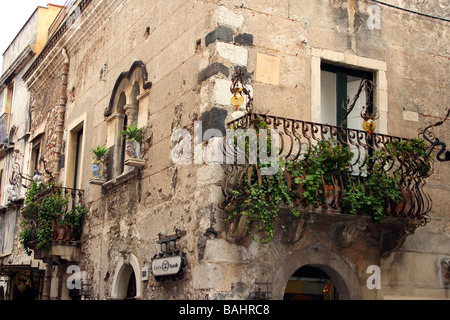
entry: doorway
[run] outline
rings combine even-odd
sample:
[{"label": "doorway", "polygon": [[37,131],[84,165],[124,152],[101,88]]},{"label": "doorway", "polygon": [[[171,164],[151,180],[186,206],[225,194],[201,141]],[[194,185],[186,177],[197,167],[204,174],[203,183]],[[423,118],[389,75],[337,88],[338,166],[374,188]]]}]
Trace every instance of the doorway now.
[{"label": "doorway", "polygon": [[318,267],[307,265],[300,268],[294,272],[287,283],[283,299],[286,300],[338,300],[338,291],[328,274]]}]

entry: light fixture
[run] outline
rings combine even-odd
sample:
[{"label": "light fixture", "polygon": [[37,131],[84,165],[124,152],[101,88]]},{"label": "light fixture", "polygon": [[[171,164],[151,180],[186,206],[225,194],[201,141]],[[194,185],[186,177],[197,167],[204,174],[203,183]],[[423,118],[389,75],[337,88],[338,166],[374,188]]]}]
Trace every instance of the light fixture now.
[{"label": "light fixture", "polygon": [[230,101],[231,105],[233,105],[234,106],[236,111],[240,108],[239,107],[243,105],[244,103],[244,98],[241,94],[241,93],[243,89],[239,87],[236,87],[232,89],[233,96]]},{"label": "light fixture", "polygon": [[250,90],[247,88],[247,84],[244,80],[244,74],[241,68],[237,68],[236,72],[235,77],[230,87],[230,90],[233,95],[230,101],[231,105],[234,106],[236,111],[244,104],[245,100],[243,95],[247,96],[246,111],[251,113],[253,104],[253,99],[250,94]]},{"label": "light fixture", "polygon": [[374,120],[374,114],[365,114],[367,115],[362,115],[362,117],[364,120],[364,121],[362,125],[363,129],[370,135],[375,129],[376,128],[376,124]]}]

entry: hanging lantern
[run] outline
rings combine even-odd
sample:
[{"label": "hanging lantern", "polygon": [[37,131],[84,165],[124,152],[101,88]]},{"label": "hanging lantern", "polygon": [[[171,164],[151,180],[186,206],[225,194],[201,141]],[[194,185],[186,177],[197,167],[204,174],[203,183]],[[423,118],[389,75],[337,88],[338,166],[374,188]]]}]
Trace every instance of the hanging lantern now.
[{"label": "hanging lantern", "polygon": [[376,124],[373,118],[375,117],[373,116],[375,115],[371,114],[363,117],[364,121],[362,126],[365,131],[370,135],[375,129],[376,128]]},{"label": "hanging lantern", "polygon": [[245,95],[247,99],[246,108],[247,112],[252,112],[253,99],[251,96],[249,88],[248,89],[247,84],[244,80],[244,74],[239,67],[236,72],[235,77],[230,87],[230,91],[233,95],[230,101],[231,105],[235,107],[236,111],[238,111],[239,107],[243,105],[245,101],[244,96]]},{"label": "hanging lantern", "polygon": [[236,111],[238,110],[240,106],[244,104],[244,98],[241,94],[241,93],[243,89],[239,87],[236,87],[232,89],[234,95],[233,96],[230,101],[231,105],[232,105],[235,107]]}]

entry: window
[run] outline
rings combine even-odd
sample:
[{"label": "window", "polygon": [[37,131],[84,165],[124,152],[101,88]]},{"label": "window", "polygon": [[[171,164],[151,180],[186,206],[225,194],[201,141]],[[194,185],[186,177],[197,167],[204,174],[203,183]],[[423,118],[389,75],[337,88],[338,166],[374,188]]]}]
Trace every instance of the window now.
[{"label": "window", "polygon": [[73,189],[80,189],[81,184],[80,179],[81,175],[80,174],[81,158],[82,144],[83,130],[82,128],[77,132],[76,133],[75,149],[74,160],[75,164],[73,182]]},{"label": "window", "polygon": [[[340,69],[348,76],[353,76],[362,78],[362,74],[370,74],[375,85],[373,96],[374,107],[378,116],[376,132],[384,134],[389,134],[387,124],[388,100],[387,63],[384,61],[358,56],[349,51],[344,52],[315,48],[311,48],[311,121],[318,123],[322,122],[340,125],[337,113],[337,104],[343,101],[338,102],[337,94],[328,96],[329,99],[337,99],[334,101],[335,111],[327,110],[325,108],[326,103],[322,103],[322,80],[327,80],[322,78],[322,71],[327,71],[338,75]],[[335,123],[330,120],[327,120],[326,115],[322,120],[322,113],[328,113],[330,117],[336,113]],[[327,64],[336,68],[333,70],[325,70]],[[350,122],[346,127],[352,127],[357,126]],[[337,68],[338,66],[345,66],[345,68]],[[321,66],[325,66],[323,70]]]},{"label": "window", "polygon": [[125,150],[126,146],[124,137],[119,134],[121,130],[125,129],[128,124],[128,118],[125,113],[126,97],[125,91],[121,93],[117,102],[115,112],[107,119],[108,125],[108,142],[109,150],[108,167],[107,171],[109,180],[115,178],[123,173],[124,171]]},{"label": "window", "polygon": [[[330,64],[322,63],[321,66],[321,122],[330,125],[340,126],[346,111],[342,107],[342,101],[348,96],[351,102],[357,93],[360,84],[363,79],[373,80],[373,73],[335,66]],[[362,130],[363,119],[361,118],[360,113],[366,101],[366,93],[362,91],[352,112],[347,117],[346,127],[351,129]]]},{"label": "window", "polygon": [[14,92],[14,82],[8,86],[8,87],[6,91],[6,95],[4,108],[4,112],[8,114],[10,114],[12,109],[13,98]]},{"label": "window", "polygon": [[[78,189],[82,189],[83,152],[84,124],[84,120],[78,119],[68,126],[69,132],[67,145],[66,160],[65,186],[69,188]],[[84,115],[81,117],[84,118]]]},{"label": "window", "polygon": [[40,172],[40,167],[39,165],[40,161],[39,156],[40,158],[40,142],[38,142],[33,144],[31,159],[30,166],[30,176],[34,177],[36,174]]},{"label": "window", "polygon": [[[321,122],[325,124],[329,124],[346,128],[358,130],[362,130],[363,120],[360,113],[363,108],[366,104],[366,94],[365,90],[361,91],[359,96],[352,111],[347,114],[342,105],[344,100],[349,99],[351,104],[357,94],[362,79],[373,80],[373,73],[347,68],[321,62]],[[358,148],[355,144],[350,144],[350,151],[353,152],[352,167],[353,174],[357,175],[360,174],[365,175],[365,167],[358,166],[358,160],[362,157],[358,153]],[[347,136],[345,135],[342,137],[346,140]],[[373,101],[373,96],[368,98]],[[373,110],[368,110],[368,112],[373,112]]]},{"label": "window", "polygon": [[13,211],[0,216],[0,256],[8,255],[12,253],[14,241],[17,215],[16,211]]},{"label": "window", "polygon": [[126,173],[131,169],[125,165],[126,153],[126,142],[124,138],[120,133],[125,128],[134,124],[141,128],[146,126],[148,113],[146,106],[149,104],[144,102],[147,98],[152,83],[147,82],[148,75],[144,64],[139,61],[135,61],[128,72],[124,72],[118,77],[111,96],[109,106],[105,111],[105,115],[107,124],[107,140],[106,145],[109,150],[107,174],[110,181]]}]

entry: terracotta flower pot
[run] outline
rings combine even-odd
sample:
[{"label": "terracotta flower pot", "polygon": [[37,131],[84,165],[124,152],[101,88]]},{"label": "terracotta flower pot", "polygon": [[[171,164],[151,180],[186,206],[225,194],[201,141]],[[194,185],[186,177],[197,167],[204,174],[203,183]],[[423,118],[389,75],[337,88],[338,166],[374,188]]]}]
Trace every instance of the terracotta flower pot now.
[{"label": "terracotta flower pot", "polygon": [[325,185],[324,190],[325,200],[327,204],[327,205],[331,205],[336,204],[339,202],[339,196],[340,188],[338,185],[337,190],[337,195],[334,186],[335,185]]}]

